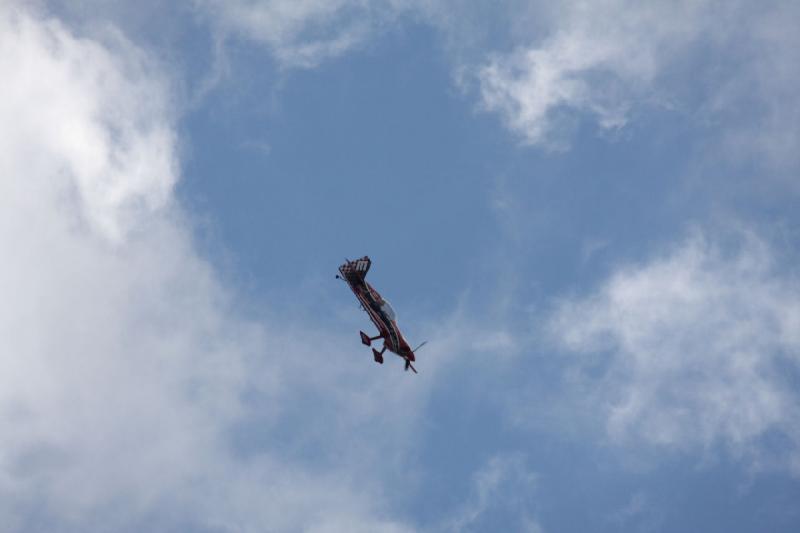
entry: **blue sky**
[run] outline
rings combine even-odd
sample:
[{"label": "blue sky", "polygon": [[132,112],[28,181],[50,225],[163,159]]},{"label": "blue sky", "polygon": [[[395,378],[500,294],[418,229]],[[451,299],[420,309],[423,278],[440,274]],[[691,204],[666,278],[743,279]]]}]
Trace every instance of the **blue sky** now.
[{"label": "blue sky", "polygon": [[[0,146],[0,221],[3,354],[0,358],[0,518],[8,531],[365,532],[796,531],[800,525],[800,393],[800,273],[798,269],[799,71],[796,61],[798,8],[792,2],[594,2],[415,0],[197,1],[164,6],[157,2],[11,2],[0,5]],[[335,272],[344,256],[372,256],[371,282],[392,302],[410,343],[429,342],[419,355],[419,375],[404,374],[399,358],[376,366],[357,334],[373,327]]]}]

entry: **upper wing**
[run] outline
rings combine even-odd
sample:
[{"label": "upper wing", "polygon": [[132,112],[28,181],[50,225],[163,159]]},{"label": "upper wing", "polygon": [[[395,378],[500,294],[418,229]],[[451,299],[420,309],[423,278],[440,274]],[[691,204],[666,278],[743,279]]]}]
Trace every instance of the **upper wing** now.
[{"label": "upper wing", "polygon": [[342,277],[349,281],[352,280],[364,280],[371,266],[371,261],[368,256],[364,256],[363,258],[352,261],[348,261],[339,267],[339,272],[341,273]]}]

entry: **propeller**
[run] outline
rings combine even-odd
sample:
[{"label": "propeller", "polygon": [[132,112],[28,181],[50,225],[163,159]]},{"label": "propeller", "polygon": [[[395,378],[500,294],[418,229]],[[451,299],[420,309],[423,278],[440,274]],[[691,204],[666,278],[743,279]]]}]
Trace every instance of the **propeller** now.
[{"label": "propeller", "polygon": [[[417,371],[411,363],[410,359],[406,359],[405,362],[405,366],[404,370],[407,371],[410,369],[415,373],[419,373]],[[424,341],[413,350],[412,351],[414,354],[428,342]]]}]

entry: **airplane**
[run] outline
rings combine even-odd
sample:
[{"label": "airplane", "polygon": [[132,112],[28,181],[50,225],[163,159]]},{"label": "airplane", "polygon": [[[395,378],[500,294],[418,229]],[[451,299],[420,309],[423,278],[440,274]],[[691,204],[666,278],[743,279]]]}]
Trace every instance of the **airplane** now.
[{"label": "airplane", "polygon": [[368,256],[352,261],[348,260],[338,268],[340,273],[336,278],[345,280],[352,291],[379,331],[378,335],[370,338],[365,332],[359,331],[363,345],[370,346],[372,342],[380,339],[384,340],[383,349],[379,351],[372,347],[375,362],[383,364],[383,354],[387,349],[405,360],[405,371],[411,369],[414,373],[418,373],[412,364],[415,360],[415,352],[425,345],[427,341],[412,350],[397,326],[395,313],[391,306],[365,279],[372,263]]}]

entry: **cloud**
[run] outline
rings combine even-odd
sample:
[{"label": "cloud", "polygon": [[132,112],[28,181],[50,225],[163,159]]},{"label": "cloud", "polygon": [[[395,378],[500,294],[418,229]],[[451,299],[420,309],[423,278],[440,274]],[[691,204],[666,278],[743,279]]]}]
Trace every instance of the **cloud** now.
[{"label": "cloud", "polygon": [[[723,131],[717,147],[724,158],[737,163],[754,161],[770,175],[795,181],[800,167],[800,154],[796,149],[800,141],[800,95],[796,89],[800,84],[800,69],[796,65],[795,52],[800,46],[800,36],[793,29],[792,22],[800,16],[800,5],[794,2],[777,2],[768,9],[742,14],[747,16],[746,30],[734,35],[730,47],[737,62],[725,76],[714,80],[713,90],[701,109],[701,115]],[[720,159],[713,153],[713,159]]]},{"label": "cloud", "polygon": [[[321,333],[300,335],[304,325],[254,322],[237,313],[236,299],[194,247],[189,222],[172,193],[180,173],[170,83],[158,66],[134,46],[111,31],[105,41],[78,36],[62,24],[6,2],[0,10],[0,71],[7,74],[0,89],[0,283],[4,304],[0,310],[0,432],[0,518],[6,531],[51,530],[68,531],[263,531],[407,531],[408,527],[388,517],[375,447],[403,434],[414,411],[405,393],[425,382],[398,382],[386,373],[364,385],[368,365],[349,372],[358,379],[348,386],[332,349],[323,354],[300,345],[298,339],[330,346],[331,338]],[[315,428],[294,410],[312,389],[324,406]],[[397,418],[386,422],[368,395],[380,393]],[[297,452],[297,441],[318,449],[309,460]],[[388,460],[402,459],[402,449],[386,449]],[[283,448],[270,436],[277,435],[293,444]]]},{"label": "cloud", "polygon": [[219,31],[253,40],[267,46],[282,65],[292,67],[314,67],[324,60],[341,55],[362,41],[371,30],[374,7],[371,3],[360,0],[269,0],[260,2],[244,1],[197,0],[198,9]]},{"label": "cloud", "polygon": [[499,112],[508,126],[522,136],[526,143],[556,146],[565,140],[565,130],[578,113],[593,114],[603,129],[617,128],[626,124],[631,107],[639,100],[651,97],[652,86],[661,72],[679,51],[697,37],[709,15],[709,9],[699,2],[680,2],[669,6],[658,4],[640,4],[613,0],[593,3],[573,2],[566,4],[561,14],[553,18],[546,37],[533,35],[528,37],[536,44],[518,47],[513,53],[494,55],[479,71],[483,104],[487,109]]},{"label": "cloud", "polygon": [[[528,144],[560,149],[566,147],[578,121],[590,116],[604,131],[624,127],[639,108],[649,105],[678,110],[697,119],[697,127],[723,123],[723,130],[734,130],[727,143],[757,145],[761,156],[793,157],[786,148],[797,135],[795,115],[800,101],[794,96],[799,74],[792,59],[797,43],[787,21],[796,18],[797,7],[791,2],[777,2],[756,10],[742,2],[686,1],[668,4],[645,4],[621,0],[608,0],[600,2],[568,2],[555,16],[548,16],[539,33],[533,32],[518,40],[512,53],[494,53],[477,71],[482,103],[485,109],[499,113],[506,125]],[[758,131],[774,132],[766,143],[756,139],[753,122],[758,123]],[[788,116],[775,112],[778,108],[788,111]]]},{"label": "cloud", "polygon": [[621,268],[592,295],[563,299],[549,322],[549,329],[562,346],[571,352],[587,354],[574,381],[603,411],[609,436],[620,444],[640,442],[684,451],[722,444],[734,454],[768,466],[790,466],[800,473],[800,419],[796,416],[799,399],[795,377],[800,365],[800,282],[764,240],[747,231],[725,240],[698,232],[667,253],[645,263]]},{"label": "cloud", "polygon": [[484,515],[491,511],[501,509],[505,520],[512,520],[515,516],[517,520],[513,530],[534,533],[542,532],[541,526],[529,516],[530,498],[532,490],[536,483],[536,475],[528,470],[524,457],[518,454],[499,454],[492,457],[473,475],[472,490],[470,497],[460,509],[456,510],[447,522],[441,526],[441,530],[459,532],[470,531],[478,527]]},{"label": "cloud", "polygon": [[422,23],[435,28],[444,38],[446,47],[458,58],[467,50],[472,53],[484,46],[494,24],[500,27],[513,26],[518,20],[519,11],[530,11],[527,0],[504,0],[485,5],[462,0],[234,0],[195,0],[196,10],[220,35],[245,39],[264,45],[283,67],[314,67],[325,61],[364,46],[369,40],[397,27],[402,22]]},{"label": "cloud", "polygon": [[[671,4],[643,4],[626,0],[572,1],[555,6],[535,1],[504,0],[489,7],[460,0],[301,0],[195,0],[191,8],[166,8],[156,2],[135,8],[91,0],[78,4],[55,1],[60,9],[82,23],[111,21],[142,41],[171,46],[152,36],[175,33],[175,27],[162,21],[186,16],[189,9],[214,32],[214,59],[208,77],[198,83],[197,100],[229,73],[227,41],[240,39],[262,45],[281,68],[312,68],[364,46],[373,38],[404,23],[423,23],[434,29],[450,58],[454,79],[465,88],[476,81],[480,108],[499,114],[505,124],[527,144],[558,150],[567,148],[578,122],[589,119],[604,131],[617,131],[648,109],[671,110],[694,124],[698,139],[709,135],[702,152],[716,151],[732,161],[756,159],[780,170],[795,170],[800,160],[794,147],[799,134],[800,99],[795,89],[800,80],[793,53],[800,43],[791,23],[800,10],[794,2],[775,2],[755,8],[751,3],[685,0]],[[153,33],[152,20],[161,21]]]},{"label": "cloud", "polygon": [[[24,15],[5,15],[4,20],[2,70],[14,73],[13,81],[3,88],[2,112],[7,126],[2,133],[6,175],[29,167],[28,186],[61,188],[61,195],[72,195],[82,221],[94,231],[111,240],[120,240],[136,221],[166,206],[176,179],[175,143],[164,93],[155,90],[143,75],[146,68],[143,57],[130,47],[118,41],[116,55],[94,43],[71,38],[60,31],[55,22],[37,24]],[[54,176],[45,185],[38,175]],[[128,83],[132,79],[144,80],[136,84]]]}]

